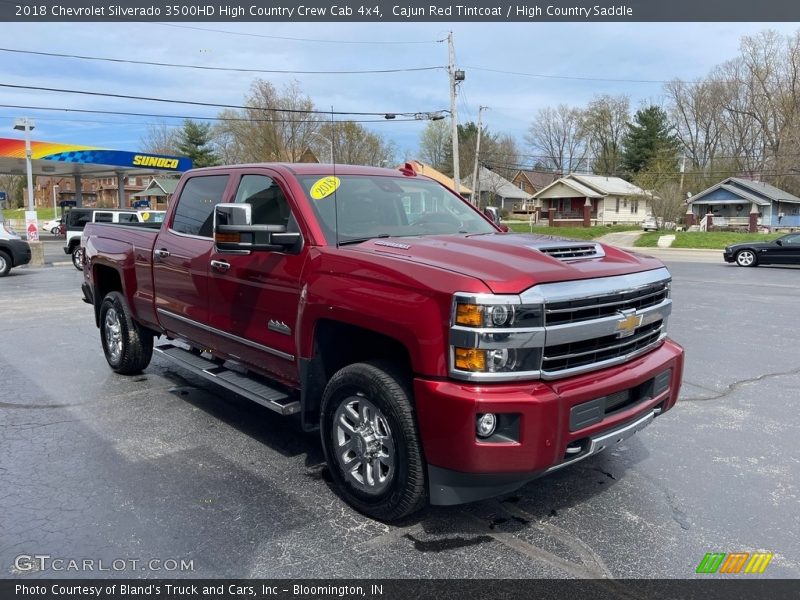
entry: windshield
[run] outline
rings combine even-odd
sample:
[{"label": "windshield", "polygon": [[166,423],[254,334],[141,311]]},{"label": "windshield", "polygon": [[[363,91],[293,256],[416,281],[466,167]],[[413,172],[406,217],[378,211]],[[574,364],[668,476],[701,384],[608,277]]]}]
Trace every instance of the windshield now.
[{"label": "windshield", "polygon": [[355,242],[378,237],[396,237],[442,234],[472,234],[497,232],[494,228],[465,201],[461,200],[436,182],[424,179],[406,177],[368,176],[345,175],[336,177],[315,175],[298,177],[330,244],[335,244],[337,222],[339,243]]}]

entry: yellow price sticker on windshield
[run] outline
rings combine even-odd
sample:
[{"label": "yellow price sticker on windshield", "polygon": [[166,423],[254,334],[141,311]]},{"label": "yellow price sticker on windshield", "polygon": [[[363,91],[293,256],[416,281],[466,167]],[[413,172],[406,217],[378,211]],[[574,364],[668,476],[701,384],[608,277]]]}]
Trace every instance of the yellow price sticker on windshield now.
[{"label": "yellow price sticker on windshield", "polygon": [[143,221],[148,221],[150,218],[150,214],[149,212],[145,212],[141,214]]},{"label": "yellow price sticker on windshield", "polygon": [[334,176],[328,176],[317,181],[310,189],[310,195],[312,199],[317,200],[323,199],[335,192],[339,187],[341,182],[339,178]]}]

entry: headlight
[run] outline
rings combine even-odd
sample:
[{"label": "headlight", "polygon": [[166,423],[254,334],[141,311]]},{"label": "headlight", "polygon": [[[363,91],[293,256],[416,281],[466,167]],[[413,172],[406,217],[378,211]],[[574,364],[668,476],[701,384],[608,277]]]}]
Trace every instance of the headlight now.
[{"label": "headlight", "polygon": [[538,377],[541,364],[542,349],[544,345],[544,312],[542,303],[523,304],[519,295],[505,295],[458,293],[454,295],[450,334],[450,372],[453,377],[477,381],[498,381],[518,379],[533,379]]}]

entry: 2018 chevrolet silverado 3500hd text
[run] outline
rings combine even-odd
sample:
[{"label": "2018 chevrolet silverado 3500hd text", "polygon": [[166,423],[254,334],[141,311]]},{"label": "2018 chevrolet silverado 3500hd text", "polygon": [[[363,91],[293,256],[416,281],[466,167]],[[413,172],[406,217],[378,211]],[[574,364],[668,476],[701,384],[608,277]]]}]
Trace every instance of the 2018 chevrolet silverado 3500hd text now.
[{"label": "2018 chevrolet silverado 3500hd text", "polygon": [[[397,171],[366,167],[305,164],[258,164],[198,169],[183,175],[161,229],[88,223],[83,234],[84,299],[93,305],[105,356],[114,372],[132,374],[148,366],[153,351],[187,369],[285,415],[299,413],[304,429],[318,429],[337,491],[355,508],[377,519],[394,520],[431,504],[459,504],[510,492],[536,477],[574,463],[632,435],[675,404],[682,380],[683,350],[665,335],[671,307],[669,273],[659,261],[596,243],[502,232],[475,208],[448,189],[406,167]],[[169,342],[153,348],[158,336]]]}]

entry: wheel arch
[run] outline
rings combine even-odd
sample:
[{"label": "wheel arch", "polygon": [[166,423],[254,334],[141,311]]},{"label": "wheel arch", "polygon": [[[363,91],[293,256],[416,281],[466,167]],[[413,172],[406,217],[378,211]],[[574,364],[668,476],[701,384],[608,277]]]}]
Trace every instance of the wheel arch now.
[{"label": "wheel arch", "polygon": [[[301,400],[304,428],[313,429],[318,425],[321,400],[326,384],[337,371],[348,365],[361,362],[380,360],[391,361],[399,370],[410,378],[413,372],[411,356],[409,350],[400,340],[385,334],[336,320],[321,319],[315,324],[311,358],[300,358],[300,374],[302,389]],[[344,344],[339,342],[346,339]]]}]

